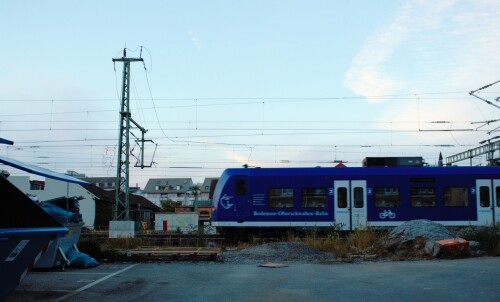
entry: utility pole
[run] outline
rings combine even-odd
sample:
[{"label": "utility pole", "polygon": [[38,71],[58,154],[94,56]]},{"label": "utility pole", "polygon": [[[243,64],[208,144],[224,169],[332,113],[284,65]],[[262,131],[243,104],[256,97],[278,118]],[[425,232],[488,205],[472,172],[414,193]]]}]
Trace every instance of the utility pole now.
[{"label": "utility pole", "polygon": [[143,58],[128,58],[126,55],[126,48],[123,51],[123,57],[119,58],[113,58],[112,62],[123,62],[122,99],[121,97],[120,118],[117,164],[115,199],[113,221],[110,221],[110,238],[125,237],[134,237],[135,229],[134,221],[131,221],[129,206],[129,188],[130,140],[130,127],[132,123],[142,131],[143,137],[146,130],[140,126],[131,118],[130,105],[130,64],[133,62],[143,62]]}]

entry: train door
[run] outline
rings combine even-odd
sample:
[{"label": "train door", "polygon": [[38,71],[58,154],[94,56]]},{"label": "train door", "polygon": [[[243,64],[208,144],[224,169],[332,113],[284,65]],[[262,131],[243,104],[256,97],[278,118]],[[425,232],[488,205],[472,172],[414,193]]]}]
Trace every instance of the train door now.
[{"label": "train door", "polygon": [[367,206],[366,202],[367,198],[366,187],[366,180],[355,180],[351,181],[347,180],[334,181],[334,213],[335,223],[339,225],[344,230],[353,230],[359,228],[366,228],[367,212]]},{"label": "train door", "polygon": [[494,180],[493,181],[493,203],[494,205],[493,209],[494,213],[494,222],[495,224],[499,224],[500,222],[500,180],[496,179]]},{"label": "train door", "polygon": [[238,223],[243,223],[248,221],[251,215],[252,206],[250,200],[250,192],[249,187],[250,189],[249,178],[245,175],[235,175],[234,178],[235,184],[234,188],[234,192],[233,209],[234,217]]},{"label": "train door", "polygon": [[[500,217],[498,216],[499,208],[497,190],[500,190],[500,180],[478,179],[476,182],[476,198],[478,222],[479,225],[486,225],[494,223],[499,221]],[[497,214],[494,213],[496,209]]]}]

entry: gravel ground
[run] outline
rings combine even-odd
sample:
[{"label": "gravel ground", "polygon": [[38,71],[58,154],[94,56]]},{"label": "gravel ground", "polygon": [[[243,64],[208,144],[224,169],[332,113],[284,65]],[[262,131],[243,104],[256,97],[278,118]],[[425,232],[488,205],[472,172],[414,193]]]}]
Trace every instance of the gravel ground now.
[{"label": "gravel ground", "polygon": [[326,261],[331,261],[336,259],[332,254],[320,251],[304,243],[298,242],[279,242],[275,243],[269,243],[251,247],[241,250],[227,251],[221,252],[221,259],[224,263],[239,264],[260,264],[269,262],[278,263],[289,262],[312,263],[318,263]]}]

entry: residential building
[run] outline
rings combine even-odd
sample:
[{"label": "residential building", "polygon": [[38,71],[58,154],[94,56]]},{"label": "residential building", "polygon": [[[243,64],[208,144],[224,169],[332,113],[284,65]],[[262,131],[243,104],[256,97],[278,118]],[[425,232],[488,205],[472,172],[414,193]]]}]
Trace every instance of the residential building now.
[{"label": "residential building", "polygon": [[89,182],[97,187],[102,189],[105,190],[115,190],[116,188],[116,177],[84,177],[80,179],[87,181],[88,182]]},{"label": "residential building", "polygon": [[[99,227],[108,228],[109,222],[113,217],[113,209],[115,201],[115,190],[105,190],[93,185],[88,186],[84,186],[48,178],[41,180],[30,180],[30,176],[11,176],[7,178],[10,182],[24,193],[39,201],[43,201],[53,199],[60,197],[83,197],[79,202],[83,222],[85,228],[92,229]],[[144,197],[131,194],[129,196],[129,207],[132,220],[140,222],[147,222],[147,227],[153,227],[154,213],[162,210]]]},{"label": "residential building", "polygon": [[192,195],[193,182],[191,178],[156,178],[154,179],[149,179],[143,191],[143,196],[158,206],[161,206],[161,201],[166,201],[168,200],[176,202],[180,201],[183,205],[187,206],[192,205],[194,198],[193,193]]},{"label": "residential building", "polygon": [[199,198],[201,200],[211,200],[212,198],[213,197],[209,194],[214,191],[213,190],[218,180],[218,178],[205,178],[203,183],[200,186],[200,190],[201,192]]},{"label": "residential building", "polygon": [[[93,195],[93,197],[96,202],[96,208],[95,227],[100,227],[107,228],[109,225],[109,221],[113,219],[113,214],[115,202],[115,198],[116,190],[104,190],[96,186],[92,185],[84,187]],[[142,224],[141,226],[145,229],[149,229],[154,227],[154,213],[161,212],[162,209],[144,197],[130,193],[129,198],[129,207],[130,219]]]},{"label": "residential building", "polygon": [[84,197],[79,202],[83,221],[86,228],[93,229],[94,225],[96,208],[96,203],[94,200],[92,195],[80,185],[57,180],[49,178],[45,178],[44,180],[30,180],[30,176],[11,176],[6,179],[9,181],[20,190],[24,193],[30,195],[30,197],[35,198],[39,201],[43,201],[63,197]]}]

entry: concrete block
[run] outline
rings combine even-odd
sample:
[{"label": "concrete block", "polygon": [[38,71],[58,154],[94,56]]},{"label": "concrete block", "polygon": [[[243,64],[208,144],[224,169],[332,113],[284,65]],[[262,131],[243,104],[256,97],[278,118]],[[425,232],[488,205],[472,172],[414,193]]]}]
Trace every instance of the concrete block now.
[{"label": "concrete block", "polygon": [[135,236],[135,222],[133,221],[110,221],[109,224],[109,238],[134,238]]}]

